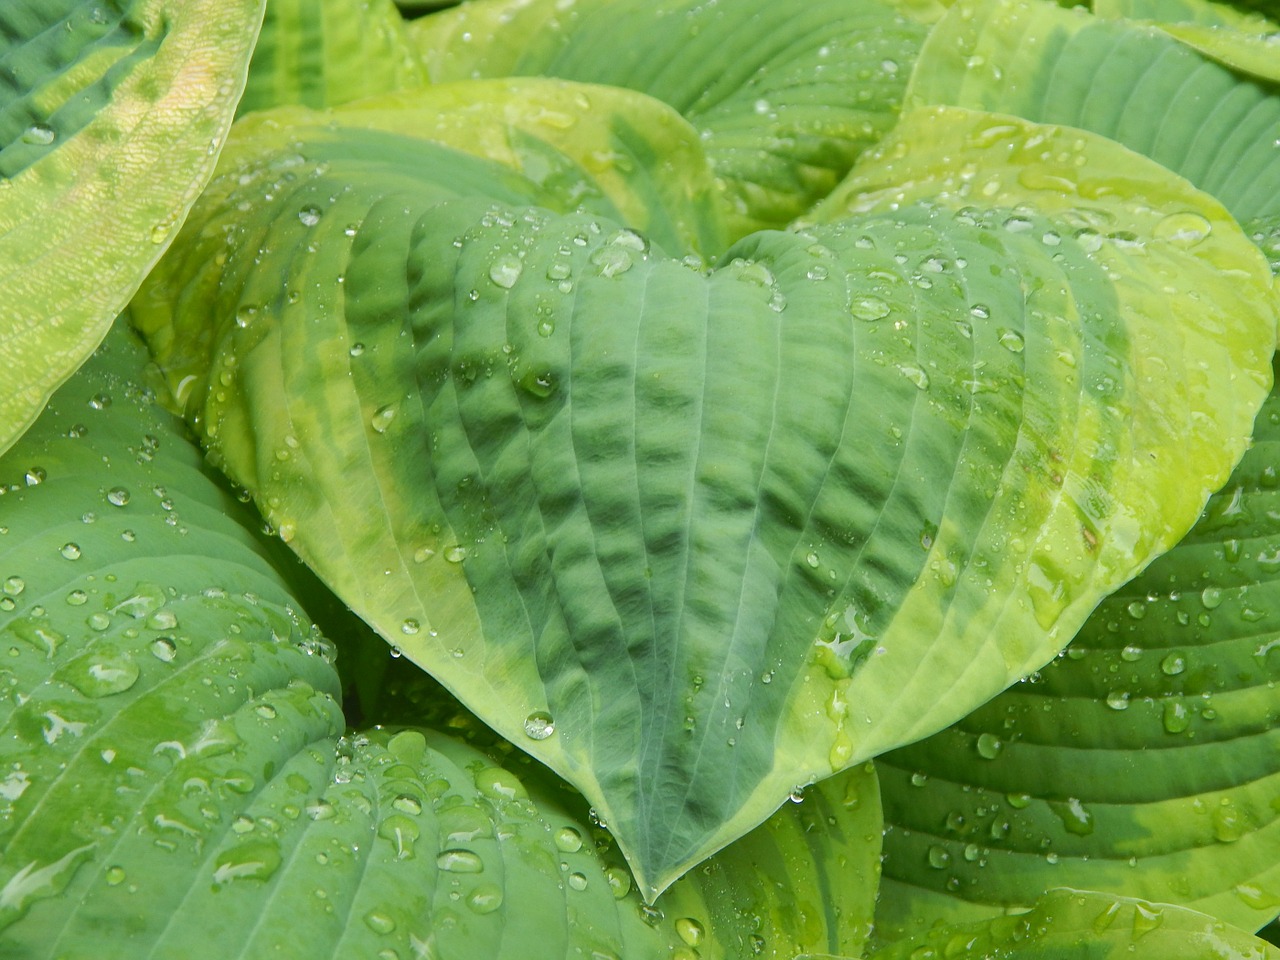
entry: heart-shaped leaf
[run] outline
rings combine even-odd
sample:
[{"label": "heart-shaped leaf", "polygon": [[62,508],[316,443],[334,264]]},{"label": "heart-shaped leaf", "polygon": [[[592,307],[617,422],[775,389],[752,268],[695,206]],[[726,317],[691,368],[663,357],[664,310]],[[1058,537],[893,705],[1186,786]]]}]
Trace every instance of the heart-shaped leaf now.
[{"label": "heart-shaped leaf", "polygon": [[[491,724],[577,785],[610,824],[647,897],[764,818],[794,789],[949,724],[1058,652],[1099,599],[1182,535],[1236,460],[1269,382],[1277,307],[1264,261],[1218,204],[1149,161],[1099,138],[965,111],[939,109],[915,118],[824,212],[863,203],[862,216],[803,232],[756,234],[727,251],[710,273],[615,221],[545,209],[560,197],[503,168],[432,146],[424,123],[406,123],[414,138],[359,129],[360,111],[336,111],[282,131],[269,120],[245,130],[182,244],[136,303],[140,322],[218,461],[256,496],[284,537],[352,607]],[[228,245],[223,224],[244,222]]]},{"label": "heart-shaped leaf", "polygon": [[9,448],[37,416],[52,392],[86,359],[166,247],[210,174],[233,112],[262,15],[263,0],[132,0],[107,4],[85,0],[6,0],[0,12],[0,225],[0,445],[0,453]]},{"label": "heart-shaped leaf", "polygon": [[[0,464],[0,738],[0,956],[11,957],[184,958],[426,955],[448,960],[541,956],[644,957],[790,957],[807,949],[859,953],[870,926],[881,826],[874,771],[869,766],[823,785],[669,891],[658,909],[644,906],[608,833],[590,822],[585,801],[543,767],[491,739],[483,751],[433,729],[375,729],[343,737],[331,644],[307,622],[259,541],[237,522],[253,518],[209,477],[178,421],[160,410],[138,381],[145,354],[121,331],[55,397],[45,415]],[[476,725],[437,697],[427,711],[459,735]],[[821,889],[838,911],[808,899]]]}]

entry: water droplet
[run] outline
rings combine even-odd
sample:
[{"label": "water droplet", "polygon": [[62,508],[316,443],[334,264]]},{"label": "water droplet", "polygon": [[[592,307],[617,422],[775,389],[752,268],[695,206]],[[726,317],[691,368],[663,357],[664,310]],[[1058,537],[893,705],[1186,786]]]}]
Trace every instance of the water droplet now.
[{"label": "water droplet", "polygon": [[675,920],[675,929],[681,940],[690,947],[696,948],[702,943],[705,933],[703,926],[695,919],[683,917]]},{"label": "water droplet", "polygon": [[395,920],[387,914],[375,910],[365,914],[363,919],[366,926],[376,934],[383,935],[392,933],[396,928]]},{"label": "water droplet", "polygon": [[1086,836],[1094,833],[1094,823],[1092,815],[1077,798],[1069,798],[1064,802],[1051,801],[1049,805],[1062,823],[1065,830],[1069,833],[1079,836]]},{"label": "water droplet", "polygon": [[579,872],[574,872],[569,874],[568,879],[568,885],[573,889],[577,891],[583,891],[587,889],[588,883],[586,876]]},{"label": "water droplet", "polygon": [[362,356],[365,351],[365,347],[363,343],[357,342],[352,344],[348,351],[349,357],[356,358]]},{"label": "water droplet", "polygon": [[125,507],[129,502],[131,497],[129,491],[123,487],[113,487],[107,492],[106,497],[107,501],[112,505],[118,507]]},{"label": "water droplet", "polygon": [[88,402],[89,408],[99,411],[107,409],[111,406],[112,402],[110,395],[102,393],[97,393]]},{"label": "water droplet", "polygon": [[505,289],[511,289],[517,282],[521,274],[523,267],[521,260],[516,256],[508,254],[497,257],[489,268],[488,274],[492,282],[499,287]]},{"label": "water droplet", "polygon": [[398,409],[393,405],[385,405],[378,408],[372,417],[370,423],[373,430],[379,434],[385,434],[396,415]]},{"label": "water droplet", "polygon": [[27,486],[35,486],[44,482],[47,478],[47,473],[42,467],[36,466],[28,469],[24,475],[24,481]]},{"label": "water droplet", "polygon": [[1001,740],[991,733],[983,733],[978,736],[976,743],[976,750],[980,757],[989,760],[994,760],[999,756],[1003,748]]},{"label": "water droplet", "polygon": [[1212,223],[1200,214],[1192,212],[1185,212],[1167,215],[1152,228],[1152,236],[1185,248],[1194,246],[1209,236],[1212,230]]},{"label": "water droplet", "polygon": [[56,133],[51,127],[43,123],[34,123],[25,130],[22,136],[23,142],[39,146],[47,146],[53,143],[56,138]]},{"label": "water droplet", "polygon": [[176,656],[177,648],[174,640],[168,637],[159,637],[150,643],[150,650],[152,655],[163,662],[172,662]]},{"label": "water droplet", "polygon": [[482,859],[472,851],[459,848],[453,848],[442,851],[437,858],[437,866],[446,872],[472,874],[484,872],[484,865]]},{"label": "water droplet", "polygon": [[420,547],[414,553],[413,558],[415,563],[420,564],[425,562],[435,555],[435,551],[427,547]]},{"label": "water droplet", "polygon": [[105,653],[101,654],[91,653],[74,661],[64,668],[63,677],[87,697],[98,698],[121,693],[131,688],[140,677],[140,669],[136,662],[124,654]]},{"label": "water droplet", "polygon": [[405,794],[400,794],[395,797],[392,802],[392,807],[398,811],[416,816],[420,814],[422,810],[422,804],[416,797]]},{"label": "water droplet", "polygon": [[447,548],[444,553],[445,560],[451,563],[461,563],[467,556],[467,550],[464,546],[458,545],[454,545]]},{"label": "water droplet", "polygon": [[260,717],[264,719],[275,719],[278,715],[277,709],[272,705],[268,703],[262,703],[255,707],[255,713]]},{"label": "water droplet", "polygon": [[1130,705],[1130,692],[1122,690],[1111,690],[1106,697],[1106,703],[1108,707],[1114,710],[1119,711],[1127,710]]},{"label": "water droplet", "polygon": [[1025,346],[1025,339],[1021,333],[1012,329],[1000,329],[998,336],[998,341],[1002,347],[1011,352],[1017,354],[1023,353]]},{"label": "water droplet", "polygon": [[1189,711],[1183,702],[1176,700],[1167,700],[1164,704],[1162,714],[1162,721],[1164,729],[1171,734],[1178,734],[1187,730],[1190,725],[1191,720]]},{"label": "water droplet", "polygon": [[59,552],[65,559],[72,560],[79,560],[82,554],[81,549],[76,543],[68,542],[61,547]]},{"label": "water droplet", "polygon": [[3,582],[3,590],[5,594],[16,597],[24,591],[26,585],[24,580],[20,577],[16,576],[10,576]]},{"label": "water droplet", "polygon": [[420,623],[417,619],[411,618],[406,618],[401,625],[401,633],[411,636],[420,633]]},{"label": "water droplet", "polygon": [[500,767],[486,767],[475,773],[475,783],[479,792],[494,799],[509,800],[520,800],[528,798],[527,790],[515,775]]},{"label": "water droplet", "polygon": [[551,715],[543,711],[536,711],[526,717],[524,723],[524,730],[527,736],[531,739],[539,741],[549,738],[555,731],[555,724]]},{"label": "water droplet", "polygon": [[1222,589],[1215,587],[1206,587],[1201,594],[1201,602],[1205,609],[1210,610],[1217,608],[1222,602]]},{"label": "water droplet", "polygon": [[605,878],[615,899],[620,900],[627,896],[631,888],[631,876],[625,868],[617,866],[610,866],[605,869]]},{"label": "water droplet", "polygon": [[304,811],[310,820],[317,821],[324,821],[332,818],[336,815],[336,811],[332,804],[322,798],[305,804]]},{"label": "water droplet", "polygon": [[492,913],[501,907],[504,899],[502,889],[495,884],[489,883],[484,883],[476,886],[466,900],[468,907],[474,914],[485,915]]},{"label": "water droplet", "polygon": [[126,872],[121,866],[113,866],[106,869],[105,876],[106,883],[110,886],[117,886],[126,879]]},{"label": "water droplet", "polygon": [[867,321],[875,321],[888,316],[891,311],[888,303],[877,297],[871,296],[855,297],[851,304],[850,311],[853,316],[859,319]]},{"label": "water droplet", "polygon": [[1141,601],[1133,601],[1127,605],[1126,609],[1129,617],[1136,620],[1144,619],[1146,612],[1146,605]]},{"label": "water droplet", "polygon": [[928,848],[927,855],[927,861],[930,867],[936,869],[944,869],[951,863],[951,857],[949,852],[943,847],[937,845],[933,845]]},{"label": "water droplet", "polygon": [[899,372],[905,377],[918,389],[923,391],[929,389],[930,381],[928,374],[921,368],[917,366],[908,364],[900,364],[898,367]]},{"label": "water droplet", "polygon": [[313,227],[319,223],[323,212],[316,205],[306,205],[298,212],[298,219],[304,226]]}]

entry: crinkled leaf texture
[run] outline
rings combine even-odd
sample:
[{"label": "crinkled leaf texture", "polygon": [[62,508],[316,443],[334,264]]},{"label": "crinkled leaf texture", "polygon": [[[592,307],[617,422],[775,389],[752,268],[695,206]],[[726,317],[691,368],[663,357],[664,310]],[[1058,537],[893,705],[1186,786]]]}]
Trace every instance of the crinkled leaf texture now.
[{"label": "crinkled leaf texture", "polygon": [[344,736],[331,647],[299,610],[262,546],[240,521],[251,519],[208,475],[180,426],[137,385],[143,354],[121,330],[57,396],[37,425],[0,464],[0,648],[6,650],[0,690],[0,955],[17,960],[42,958],[373,957],[385,951],[440,960],[689,957],[790,957],[807,950],[859,953],[870,924],[881,824],[874,772],[869,766],[817,790],[669,891],[660,910],[644,907],[608,834],[589,821],[585,802],[540,765],[502,743],[483,750],[433,729],[374,729]]},{"label": "crinkled leaf texture", "polygon": [[0,340],[0,453],[9,448],[37,416],[53,391],[87,358],[165,248],[211,173],[242,88],[249,58],[262,17],[263,0],[130,0],[108,4],[86,0],[7,0],[0,9]]},{"label": "crinkled leaf texture", "polygon": [[282,105],[325,107],[426,84],[426,71],[415,49],[409,44],[404,23],[392,0],[273,0],[268,5],[260,38],[254,50],[245,92],[238,106],[238,115]]},{"label": "crinkled leaf texture", "polygon": [[[1277,307],[1265,262],[1218,203],[1151,162],[1099,137],[970,111],[940,108],[914,115],[818,214],[835,222],[802,232],[754,234],[703,271],[674,226],[646,237],[568,194],[528,179],[524,157],[500,150],[500,164],[433,144],[421,111],[398,132],[363,108],[246,126],[183,240],[135,304],[139,322],[217,462],[254,494],[284,538],[361,615],[497,729],[575,784],[610,824],[647,897],[769,815],[792,790],[948,725],[1057,653],[1100,599],[1181,537],[1239,457],[1269,383]],[[700,169],[646,164],[641,137],[620,179],[674,204]],[[629,124],[627,110],[656,101],[616,92],[618,115],[573,121],[666,137],[662,126]],[[500,143],[544,126],[515,107],[502,112]],[[579,92],[541,80],[519,104]],[[689,224],[678,204],[659,207],[658,225]]]},{"label": "crinkled leaf texture", "polygon": [[1040,891],[1063,884],[1191,906],[1241,927],[1257,929],[1280,912],[1280,780],[1275,686],[1280,679],[1280,533],[1275,505],[1280,464],[1280,396],[1273,393],[1258,416],[1253,446],[1187,538],[1101,604],[1061,658],[946,731],[878,759],[889,827],[877,927],[882,938],[917,932],[941,916],[963,921],[1027,906]]},{"label": "crinkled leaf texture", "polygon": [[879,139],[895,123],[906,81],[928,29],[913,17],[930,15],[928,3],[894,3],[881,0],[812,0],[800,5],[761,0],[714,3],[680,0],[483,0],[426,17],[408,28],[433,81],[516,75],[540,75],[634,89],[669,103],[698,129],[723,191],[733,237],[766,227],[783,227],[831,190],[862,151]]},{"label": "crinkled leaf texture", "polygon": [[869,960],[930,960],[944,957],[948,960],[1137,960],[1276,960],[1280,953],[1268,943],[1204,914],[1170,905],[1085,891],[1062,889],[1045,894],[1028,913],[968,924],[942,925],[926,933],[870,954]]}]

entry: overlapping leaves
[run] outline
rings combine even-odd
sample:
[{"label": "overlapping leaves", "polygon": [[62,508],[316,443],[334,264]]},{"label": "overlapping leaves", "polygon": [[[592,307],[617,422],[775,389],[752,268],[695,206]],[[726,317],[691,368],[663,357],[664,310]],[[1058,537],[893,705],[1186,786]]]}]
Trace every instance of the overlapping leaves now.
[{"label": "overlapping leaves", "polygon": [[[530,943],[556,955],[630,956],[791,956],[802,950],[858,951],[869,928],[880,824],[874,775],[869,768],[829,784],[669,892],[664,913],[643,906],[607,833],[591,823],[584,803],[541,767],[430,729],[371,730],[344,736],[331,645],[303,615],[264,548],[240,523],[249,516],[204,470],[176,420],[161,411],[138,382],[141,351],[122,333],[60,392],[38,425],[0,464],[0,643],[6,651],[0,718],[0,950],[5,956],[190,957],[427,954],[441,958],[527,957]],[[843,905],[840,917],[819,908],[776,910],[755,899],[765,884],[800,891],[824,888]],[[423,715],[448,716],[437,701]]]},{"label": "overlapping leaves", "polygon": [[[796,233],[753,235],[726,251],[708,274],[690,254],[719,252],[689,227],[714,212],[695,142],[661,165],[646,145],[689,129],[681,120],[632,123],[630,110],[659,111],[656,101],[614,92],[616,114],[556,122],[545,103],[580,97],[600,104],[603,88],[507,81],[501,115],[471,108],[466,155],[449,114],[464,100],[462,84],[412,99],[312,116],[293,111],[246,126],[182,243],[137,304],[139,320],[213,454],[255,495],[286,539],[358,612],[495,726],[577,785],[610,823],[648,895],[765,817],[794,789],[946,725],[1055,654],[1099,598],[1179,537],[1234,461],[1268,381],[1275,307],[1264,263],[1220,207],[1151,163],[1103,140],[953,110],[914,119],[817,216],[833,218],[859,196],[862,216]],[[630,158],[607,166],[617,183],[583,175],[601,139]],[[612,196],[659,196],[649,223],[632,224]],[[1050,183],[1080,182],[1068,202],[1027,177],[1029,163]],[[983,178],[981,194],[949,178],[955,165]],[[1124,199],[1110,197],[1115,169],[1124,172]],[[927,127],[937,152],[915,149]],[[443,113],[439,135],[421,119]],[[912,184],[910,197],[879,184]]]}]

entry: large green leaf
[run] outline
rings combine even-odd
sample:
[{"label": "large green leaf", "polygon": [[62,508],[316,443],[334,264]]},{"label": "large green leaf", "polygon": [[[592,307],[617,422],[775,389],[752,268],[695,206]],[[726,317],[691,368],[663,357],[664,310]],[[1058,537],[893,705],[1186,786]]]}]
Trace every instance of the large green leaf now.
[{"label": "large green leaf", "polygon": [[281,105],[303,105],[316,108],[333,106],[426,83],[425,69],[405,35],[405,24],[392,0],[271,0],[250,67],[247,85],[238,110],[239,114]]},{"label": "large green leaf", "polygon": [[[589,0],[567,5],[556,0],[483,0],[426,17],[410,26],[433,81],[534,74],[636,89],[673,105],[700,131],[706,150],[724,186],[735,237],[762,227],[782,227],[831,190],[861,152],[893,125],[911,65],[928,29],[912,16],[881,0],[817,0],[800,5],[754,0],[720,4],[681,0]],[[903,4],[905,8],[927,17],[928,5]]]},{"label": "large green leaf", "polygon": [[[1242,222],[1261,217],[1280,222],[1280,94],[1276,86],[1243,76],[1206,58],[1155,27],[1096,18],[1080,10],[1067,11],[1041,0],[959,0],[928,38],[906,96],[912,104],[943,103],[1018,115],[1036,121],[1081,127],[1102,134],[1148,156],[1217,197]],[[1169,91],[1194,91],[1194,95],[1171,95]]]},{"label": "large green leaf", "polygon": [[[136,303],[140,322],[216,460],[253,493],[283,537],[360,614],[497,729],[576,784],[610,824],[647,897],[769,815],[794,789],[951,723],[1058,652],[1099,599],[1182,535],[1238,457],[1269,381],[1276,306],[1265,262],[1219,205],[1152,163],[1102,139],[953,109],[918,116],[856,183],[876,212],[804,233],[761,233],[733,247],[709,274],[615,221],[524,205],[562,202],[509,170],[407,138],[359,130],[360,111],[335,111],[304,127],[248,126],[183,239]],[[1084,180],[1096,186],[1068,200],[1037,185]],[[981,209],[949,178],[979,177]],[[914,184],[914,197],[879,188],[883,182]]]},{"label": "large green leaf", "polygon": [[1280,81],[1280,26],[1257,13],[1245,14],[1229,6],[1204,0],[1094,0],[1093,9],[1098,15],[1151,21],[1173,36],[1210,57],[1230,66],[1274,83]]},{"label": "large green leaf", "polygon": [[210,174],[244,82],[245,70],[262,15],[263,0],[136,0],[107,4],[85,0],[7,0],[0,9],[0,371],[0,453],[9,448],[38,415],[53,390],[85,360],[169,242]]},{"label": "large green leaf", "polygon": [[943,733],[880,758],[887,819],[885,878],[879,921],[882,934],[920,929],[936,916],[974,917],[1027,905],[1040,891],[1063,884],[1189,905],[1253,930],[1280,913],[1280,771],[1274,762],[1280,733],[1274,690],[1280,671],[1280,526],[1274,518],[1280,462],[1280,395],[1272,394],[1258,417],[1253,447],[1189,535],[1138,578],[1104,601],[1060,659]]},{"label": "large green leaf", "polygon": [[7,651],[0,682],[0,955],[17,960],[134,957],[374,957],[379,951],[452,960],[546,957],[789,957],[806,950],[858,952],[870,926],[881,822],[873,770],[869,766],[821,787],[667,893],[659,908],[644,907],[608,834],[591,824],[585,802],[547,771],[502,743],[485,752],[434,730],[376,729],[339,738],[343,725],[329,643],[302,616],[256,540],[241,524],[245,511],[211,481],[181,429],[138,384],[142,352],[121,334],[59,392],[44,417],[0,464],[0,648]]},{"label": "large green leaf", "polygon": [[1133,960],[1276,960],[1280,953],[1269,944],[1206,915],[1170,905],[1076,890],[1059,890],[1040,898],[1029,913],[982,922],[943,926],[871,954],[869,960],[1105,960],[1124,957]]}]

